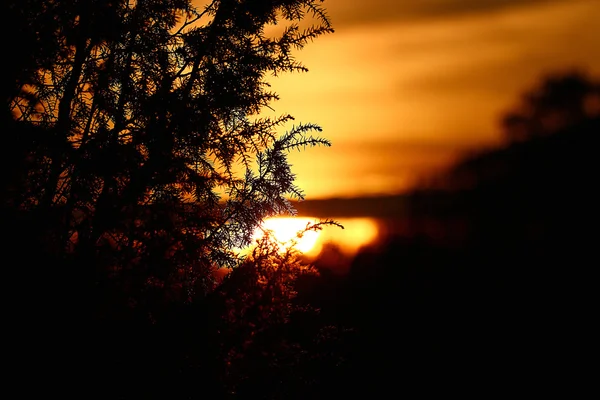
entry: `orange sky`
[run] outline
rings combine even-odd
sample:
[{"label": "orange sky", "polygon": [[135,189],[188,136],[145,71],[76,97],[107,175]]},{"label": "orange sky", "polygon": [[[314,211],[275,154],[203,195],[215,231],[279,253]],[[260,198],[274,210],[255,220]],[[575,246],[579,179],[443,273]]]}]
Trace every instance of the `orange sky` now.
[{"label": "orange sky", "polygon": [[[461,154],[474,148],[498,144],[500,140],[498,121],[503,112],[515,104],[520,94],[538,82],[544,74],[574,67],[579,68],[595,77],[600,77],[600,0],[325,0],[323,4],[331,19],[335,33],[319,37],[295,56],[309,68],[309,73],[281,75],[270,83],[282,99],[272,104],[274,116],[291,113],[298,122],[315,122],[324,128],[323,135],[333,142],[331,148],[312,148],[290,154],[290,160],[297,177],[296,184],[306,193],[306,199],[315,199],[401,193],[424,176],[447,165]],[[198,5],[206,4],[207,0],[195,0]]]},{"label": "orange sky", "polygon": [[442,166],[461,152],[477,146],[499,143],[497,123],[500,114],[516,102],[519,94],[537,81],[544,73],[568,67],[579,67],[595,76],[600,76],[600,22],[600,0],[529,1],[524,0],[327,0],[323,3],[328,10],[336,32],[319,38],[296,55],[311,70],[307,73],[280,76],[273,84],[282,99],[273,105],[276,114],[291,113],[298,122],[315,122],[324,128],[323,134],[333,142],[332,148],[310,149],[292,154],[291,161],[298,177],[297,184],[305,191],[307,199],[398,193],[404,190],[421,175]]}]

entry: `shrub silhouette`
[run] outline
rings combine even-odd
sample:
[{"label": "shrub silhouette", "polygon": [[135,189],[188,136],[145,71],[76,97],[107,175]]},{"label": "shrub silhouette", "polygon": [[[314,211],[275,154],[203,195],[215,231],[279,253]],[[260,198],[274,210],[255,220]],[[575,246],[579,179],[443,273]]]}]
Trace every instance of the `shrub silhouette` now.
[{"label": "shrub silhouette", "polygon": [[[222,394],[235,387],[242,372],[232,375],[223,368],[238,362],[259,335],[290,320],[295,276],[312,271],[293,248],[278,253],[267,234],[248,257],[235,250],[250,245],[255,228],[268,216],[296,213],[288,198],[303,199],[303,191],[297,187],[286,155],[292,150],[331,144],[319,135],[321,128],[313,123],[294,123],[290,114],[270,118],[262,113],[279,97],[269,89],[269,80],[283,73],[308,71],[292,54],[314,39],[333,30],[320,0],[245,1],[215,0],[198,7],[190,0],[10,1],[6,12],[18,28],[7,48],[15,56],[2,79],[3,108],[1,117],[5,144],[2,148],[1,210],[3,223],[13,229],[3,244],[6,268],[13,295],[22,306],[14,312],[16,335],[41,329],[45,332],[40,340],[29,344],[20,359],[40,362],[48,381],[63,373],[96,386],[107,367],[113,374],[105,389],[112,395],[122,383],[121,397],[160,397],[158,388],[171,390],[170,398],[189,392],[199,380]],[[233,270],[219,285],[214,275],[219,267]],[[52,359],[63,359],[65,367],[51,366]],[[314,24],[302,30],[299,25],[307,19]],[[320,229],[329,220],[306,229]]]},{"label": "shrub silhouette", "polygon": [[[200,9],[187,0],[156,1],[8,2],[12,17],[21,22],[17,65],[6,78],[5,134],[11,139],[5,157],[2,212],[28,236],[29,247],[62,264],[78,270],[79,282],[115,284],[139,305],[154,296],[185,302],[214,290],[213,269],[220,267],[234,267],[243,261],[233,249],[249,245],[256,226],[266,217],[295,212],[287,197],[303,198],[286,158],[291,149],[330,144],[326,139],[310,135],[322,129],[312,123],[290,125],[293,116],[263,117],[260,112],[279,97],[269,90],[268,75],[307,70],[291,52],[332,29],[319,1],[307,0],[265,2],[213,1]],[[279,35],[267,34],[266,27],[280,22],[286,27]],[[311,17],[316,24],[302,31],[297,23]]]},{"label": "shrub silhouette", "polygon": [[501,126],[508,141],[523,141],[555,133],[576,125],[588,119],[600,116],[600,84],[585,73],[577,70],[562,72],[556,72],[545,76],[534,86],[523,94],[519,105],[513,110],[506,113],[501,120]]}]

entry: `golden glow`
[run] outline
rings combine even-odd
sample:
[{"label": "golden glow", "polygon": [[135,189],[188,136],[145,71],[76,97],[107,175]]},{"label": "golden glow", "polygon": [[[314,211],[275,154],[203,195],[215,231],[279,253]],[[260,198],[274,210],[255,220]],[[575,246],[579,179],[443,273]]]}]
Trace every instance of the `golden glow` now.
[{"label": "golden glow", "polygon": [[376,241],[379,233],[379,229],[376,220],[369,218],[342,218],[337,220],[344,228],[343,230],[335,228],[325,229],[319,239],[319,245],[321,246],[326,243],[331,243],[337,245],[345,253],[349,255],[353,255],[362,247],[371,244]]},{"label": "golden glow", "polygon": [[[600,54],[597,50],[600,33],[600,0],[540,1],[469,1],[328,0],[324,3],[336,32],[320,37],[295,55],[309,70],[307,74],[286,73],[270,79],[271,89],[282,98],[264,109],[264,116],[276,117],[290,112],[298,123],[315,122],[323,127],[323,136],[332,141],[332,148],[308,148],[304,151],[290,153],[290,161],[297,178],[296,183],[306,194],[308,199],[390,194],[408,191],[424,177],[445,167],[458,156],[477,148],[498,145],[502,138],[498,124],[500,116],[518,100],[520,95],[543,75],[554,70],[576,67],[586,70],[593,76],[600,74]],[[197,4],[208,4],[208,0],[195,0]]]},{"label": "golden glow", "polygon": [[346,218],[336,219],[345,229],[334,226],[324,225],[322,230],[318,231],[309,230],[298,236],[308,225],[318,222],[318,219],[309,217],[277,217],[265,220],[262,226],[255,231],[254,239],[260,239],[266,230],[272,232],[282,251],[295,244],[297,250],[310,257],[317,257],[322,249],[324,244],[329,243],[336,245],[347,255],[353,255],[362,247],[375,242],[379,233],[377,222],[370,218]]},{"label": "golden glow", "polygon": [[[411,10],[448,2],[403,2],[388,0],[365,2],[345,0],[329,0],[325,4],[337,32],[321,37],[296,55],[310,70],[305,74],[284,74],[272,81],[274,91],[280,94],[281,100],[273,103],[274,115],[290,112],[300,122],[315,122],[323,126],[323,135],[332,141],[332,148],[312,148],[289,155],[298,184],[310,198],[346,197],[406,191],[423,175],[432,172],[451,161],[457,152],[469,151],[471,147],[494,145],[501,139],[497,119],[534,81],[549,70],[580,66],[595,74],[600,73],[600,53],[596,50],[600,29],[600,1],[532,2],[529,6],[491,8],[485,12],[457,14],[437,13],[435,17],[410,20]],[[397,17],[385,18],[385,22],[344,23],[344,12],[353,14],[356,21],[363,21],[362,15],[369,11],[385,14],[391,8]],[[377,143],[386,145],[384,154],[377,146],[364,146]]]},{"label": "golden glow", "polygon": [[254,235],[254,239],[260,239],[265,231],[270,231],[279,245],[282,251],[294,245],[296,249],[305,254],[310,254],[318,252],[317,242],[321,232],[312,230],[304,231],[309,225],[317,221],[312,218],[288,217],[276,217],[265,220],[261,227],[257,228]]}]

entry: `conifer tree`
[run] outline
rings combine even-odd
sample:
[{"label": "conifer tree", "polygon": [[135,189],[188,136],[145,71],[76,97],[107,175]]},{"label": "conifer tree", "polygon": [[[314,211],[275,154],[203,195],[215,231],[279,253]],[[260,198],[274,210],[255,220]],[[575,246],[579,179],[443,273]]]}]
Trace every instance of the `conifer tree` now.
[{"label": "conifer tree", "polygon": [[3,93],[6,98],[3,128],[11,144],[2,154],[12,167],[3,169],[2,212],[29,236],[29,244],[45,258],[73,268],[83,281],[117,286],[131,297],[148,301],[148,293],[184,301],[214,288],[213,270],[219,267],[234,267],[242,261],[234,249],[249,245],[256,226],[267,217],[295,212],[288,199],[304,197],[296,184],[286,156],[290,150],[331,143],[318,135],[322,128],[312,123],[295,123],[292,116],[266,117],[261,113],[279,98],[268,86],[271,78],[283,73],[308,71],[293,53],[332,28],[320,0],[214,0],[199,6],[191,0],[51,0],[8,1],[9,15],[19,22],[19,34],[12,46],[19,54],[16,66],[4,77]]}]

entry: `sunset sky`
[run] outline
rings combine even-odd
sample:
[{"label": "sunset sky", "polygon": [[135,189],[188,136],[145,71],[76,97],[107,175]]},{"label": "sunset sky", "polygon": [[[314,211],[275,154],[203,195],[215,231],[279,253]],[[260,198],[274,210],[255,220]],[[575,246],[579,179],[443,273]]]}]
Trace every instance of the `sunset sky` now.
[{"label": "sunset sky", "polygon": [[291,113],[300,122],[314,122],[324,127],[323,135],[332,141],[333,147],[312,149],[292,154],[291,161],[298,177],[297,184],[305,191],[307,199],[400,193],[421,176],[443,166],[459,154],[473,148],[497,144],[500,139],[497,121],[502,112],[516,103],[519,95],[538,81],[543,74],[576,66],[594,76],[600,76],[600,0],[369,0],[325,0],[325,4],[336,32],[319,38],[296,55],[311,70],[305,74],[287,74],[272,83],[282,99],[273,105],[276,114]]}]

